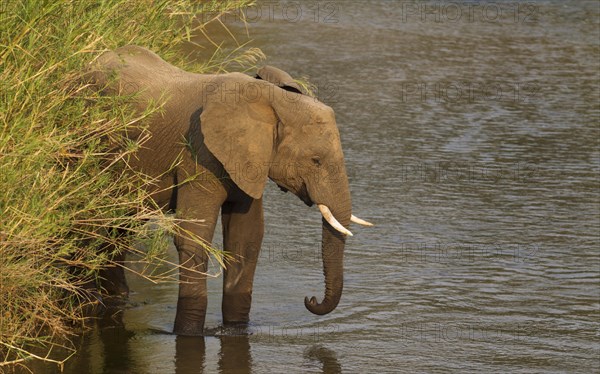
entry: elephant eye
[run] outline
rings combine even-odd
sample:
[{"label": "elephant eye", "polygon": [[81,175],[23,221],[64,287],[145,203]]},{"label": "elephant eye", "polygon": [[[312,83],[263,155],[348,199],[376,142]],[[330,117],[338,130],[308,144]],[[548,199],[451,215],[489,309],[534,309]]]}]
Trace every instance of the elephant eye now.
[{"label": "elephant eye", "polygon": [[319,156],[313,156],[311,159],[316,166],[321,166],[321,160]]}]

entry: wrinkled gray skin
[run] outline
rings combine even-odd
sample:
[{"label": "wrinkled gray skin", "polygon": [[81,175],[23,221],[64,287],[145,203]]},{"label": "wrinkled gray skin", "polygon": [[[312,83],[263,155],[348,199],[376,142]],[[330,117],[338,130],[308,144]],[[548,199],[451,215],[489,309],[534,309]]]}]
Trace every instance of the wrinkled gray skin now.
[{"label": "wrinkled gray skin", "polygon": [[[154,177],[157,181],[150,191],[154,200],[166,209],[175,209],[177,217],[205,221],[180,223],[181,232],[188,230],[211,243],[219,213],[221,214],[224,249],[232,254],[235,260],[228,265],[224,273],[222,311],[224,323],[246,323],[249,318],[253,279],[264,231],[262,196],[268,177],[284,190],[292,192],[308,205],[325,204],[342,225],[348,228],[351,215],[351,200],[339,135],[332,109],[312,98],[289,90],[293,81],[287,73],[272,67],[262,68],[259,79],[238,73],[207,75],[189,73],[171,65],[149,50],[135,46],[126,46],[104,54],[92,63],[86,75],[90,83],[107,95],[135,94],[134,105],[139,112],[144,111],[150,102],[159,103],[163,109],[148,120],[151,136],[131,159],[132,167]],[[202,335],[207,302],[206,277],[198,273],[207,271],[207,254],[198,244],[180,234],[174,237],[181,265],[179,294],[174,332],[183,335]],[[305,306],[311,313],[322,315],[330,312],[338,305],[343,289],[343,258],[345,237],[322,219],[322,253],[325,281],[324,299],[319,303],[315,297],[305,299]]]}]

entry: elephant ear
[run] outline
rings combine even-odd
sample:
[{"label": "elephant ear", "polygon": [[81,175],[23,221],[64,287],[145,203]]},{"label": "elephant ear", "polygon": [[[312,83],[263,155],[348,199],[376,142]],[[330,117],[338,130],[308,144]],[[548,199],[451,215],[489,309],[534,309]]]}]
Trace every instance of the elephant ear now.
[{"label": "elephant ear", "polygon": [[299,84],[286,72],[282,70],[272,66],[267,65],[258,70],[256,77],[257,79],[261,79],[269,82],[285,90],[302,94],[305,94]]},{"label": "elephant ear", "polygon": [[269,165],[273,154],[275,134],[277,119],[273,110],[268,102],[268,94],[263,94],[264,84],[260,85],[246,75],[233,73],[219,78],[206,86],[214,88],[209,93],[205,92],[205,96],[200,121],[205,144],[209,150],[223,165],[230,177],[237,186],[252,198],[257,199],[261,197],[268,177]]}]

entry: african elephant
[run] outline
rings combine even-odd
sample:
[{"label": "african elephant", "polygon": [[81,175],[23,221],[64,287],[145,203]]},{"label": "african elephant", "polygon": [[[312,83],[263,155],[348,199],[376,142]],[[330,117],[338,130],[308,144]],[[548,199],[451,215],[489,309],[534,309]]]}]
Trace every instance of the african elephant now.
[{"label": "african elephant", "polygon": [[[181,222],[179,230],[192,232],[207,242],[211,243],[219,213],[221,214],[224,249],[232,254],[235,260],[224,270],[222,313],[224,323],[247,323],[249,318],[253,279],[264,228],[262,195],[268,178],[285,191],[291,191],[310,207],[316,203],[322,213],[322,253],[325,281],[325,296],[320,304],[315,297],[305,299],[305,307],[314,314],[322,315],[330,312],[338,305],[343,289],[343,256],[346,237],[351,219],[363,224],[369,224],[351,215],[351,199],[342,150],[333,110],[315,99],[299,93],[299,87],[288,86],[292,81],[288,74],[276,68],[268,67],[262,70],[263,80],[238,73],[207,75],[190,73],[171,65],[149,50],[136,46],[125,46],[102,55],[90,65],[87,75],[93,86],[107,95],[134,94],[133,105],[141,113],[153,102],[163,107],[148,119],[150,136],[131,161],[131,166],[157,180],[149,192],[158,205],[175,211],[178,218],[195,219]],[[207,302],[206,278],[197,274],[207,270],[207,255],[201,246],[184,235],[176,235],[174,240],[179,254],[180,268],[180,283],[174,332],[183,335],[202,335]]]}]

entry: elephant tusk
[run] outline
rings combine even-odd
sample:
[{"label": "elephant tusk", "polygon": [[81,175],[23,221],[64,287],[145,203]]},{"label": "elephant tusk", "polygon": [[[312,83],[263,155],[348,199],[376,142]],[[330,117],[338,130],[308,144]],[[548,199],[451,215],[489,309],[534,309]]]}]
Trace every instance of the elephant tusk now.
[{"label": "elephant tusk", "polygon": [[333,215],[328,207],[322,204],[318,204],[318,207],[321,213],[327,222],[335,229],[341,233],[349,236],[353,236],[353,234],[348,230],[340,223],[336,219]]},{"label": "elephant tusk", "polygon": [[373,224],[369,222],[359,218],[353,215],[351,215],[351,221],[358,224],[365,226],[373,226]]}]

